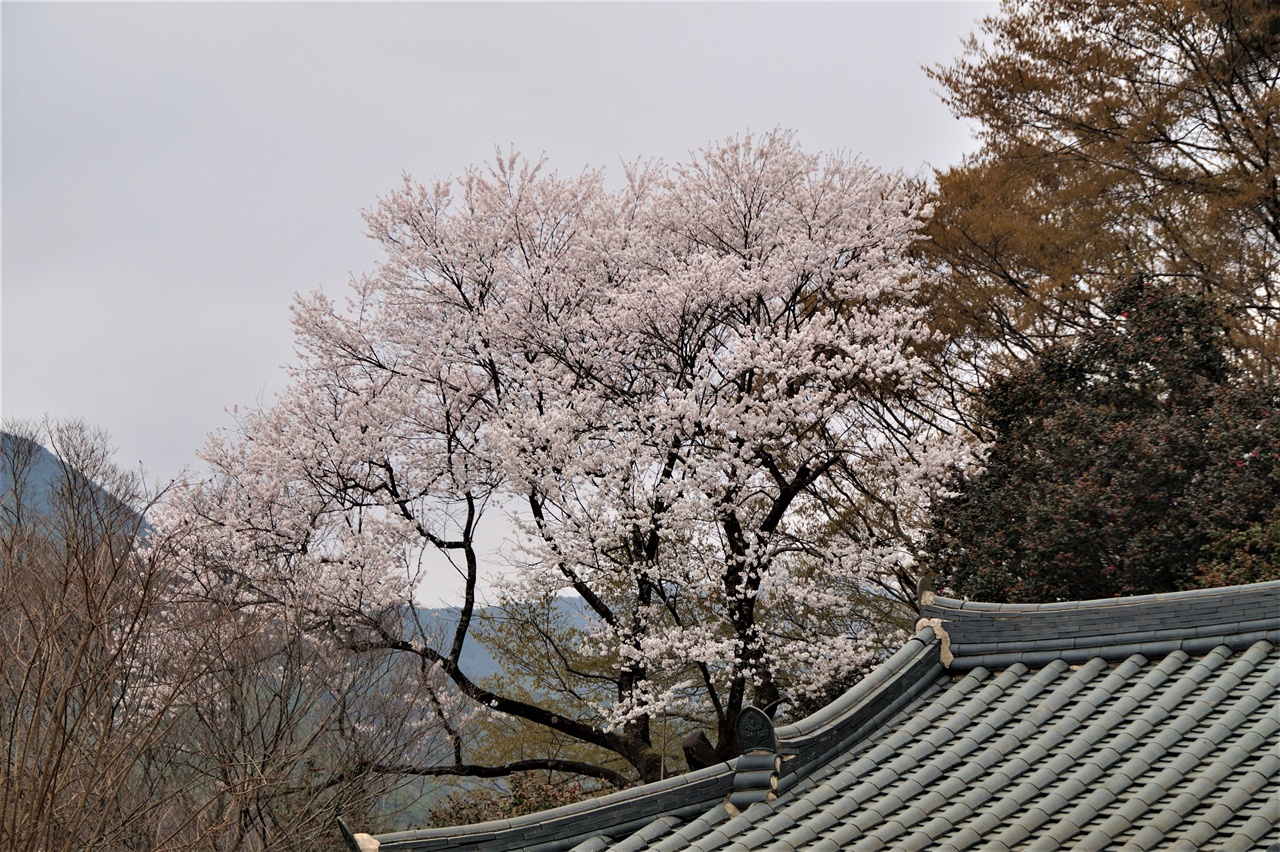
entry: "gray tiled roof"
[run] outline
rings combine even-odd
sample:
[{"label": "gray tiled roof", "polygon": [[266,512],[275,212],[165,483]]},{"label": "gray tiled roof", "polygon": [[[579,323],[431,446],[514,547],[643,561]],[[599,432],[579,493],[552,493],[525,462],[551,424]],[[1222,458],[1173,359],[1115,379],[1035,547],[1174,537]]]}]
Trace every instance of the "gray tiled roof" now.
[{"label": "gray tiled roof", "polygon": [[968,603],[926,595],[919,632],[891,660],[827,708],[801,722],[776,729],[782,761],[775,797],[734,792],[736,761],[553,811],[484,825],[391,834],[375,838],[382,850],[521,849],[633,852],[645,850],[1050,850],[1266,850],[1280,840],[1280,582],[1134,598],[1025,606]]}]

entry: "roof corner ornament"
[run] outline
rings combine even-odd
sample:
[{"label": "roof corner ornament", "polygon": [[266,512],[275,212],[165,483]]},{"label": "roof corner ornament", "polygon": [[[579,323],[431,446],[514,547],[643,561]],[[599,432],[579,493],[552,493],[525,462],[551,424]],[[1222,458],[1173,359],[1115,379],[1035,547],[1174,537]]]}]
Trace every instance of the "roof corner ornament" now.
[{"label": "roof corner ornament", "polygon": [[353,833],[344,821],[339,817],[337,821],[340,832],[349,849],[353,852],[376,852],[380,847],[379,841],[366,833]]},{"label": "roof corner ornament", "polygon": [[954,661],[954,656],[951,646],[951,638],[945,629],[943,618],[921,618],[916,621],[915,630],[918,632],[926,627],[932,628],[936,637],[941,641],[940,659],[944,667],[950,668]]},{"label": "roof corner ornament", "polygon": [[708,767],[722,762],[710,742],[705,732],[700,729],[684,737],[682,741],[682,748],[689,770],[694,771]]},{"label": "roof corner ornament", "polygon": [[764,711],[754,706],[747,706],[740,712],[736,722],[739,744],[743,754],[759,751],[777,752],[777,739],[772,721]]},{"label": "roof corner ornament", "polygon": [[936,595],[936,575],[931,571],[926,571],[918,580],[916,589],[917,597],[917,611],[922,614],[925,608],[934,602]]},{"label": "roof corner ornament", "polygon": [[733,791],[730,795],[728,806],[731,812],[739,812],[756,803],[772,801],[777,795],[779,773],[782,761],[778,751],[778,741],[772,721],[764,711],[753,706],[743,708],[737,719],[736,726],[741,753],[736,762],[733,780]]}]

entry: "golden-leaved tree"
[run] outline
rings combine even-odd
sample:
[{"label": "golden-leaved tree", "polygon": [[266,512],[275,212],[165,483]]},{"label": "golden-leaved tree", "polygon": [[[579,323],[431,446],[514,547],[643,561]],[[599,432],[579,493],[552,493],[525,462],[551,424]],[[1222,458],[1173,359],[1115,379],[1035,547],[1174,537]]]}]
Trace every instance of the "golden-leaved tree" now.
[{"label": "golden-leaved tree", "polygon": [[931,258],[943,274],[929,296],[937,326],[963,342],[978,368],[1039,351],[1089,324],[1108,294],[1121,281],[1167,279],[1219,302],[1231,318],[1234,349],[1253,373],[1270,373],[1280,355],[1280,187],[1277,175],[1280,117],[1280,6],[1264,0],[1007,0],[998,15],[986,18],[957,63],[931,71],[957,118],[974,122],[982,149],[938,175],[936,214],[929,224]]}]

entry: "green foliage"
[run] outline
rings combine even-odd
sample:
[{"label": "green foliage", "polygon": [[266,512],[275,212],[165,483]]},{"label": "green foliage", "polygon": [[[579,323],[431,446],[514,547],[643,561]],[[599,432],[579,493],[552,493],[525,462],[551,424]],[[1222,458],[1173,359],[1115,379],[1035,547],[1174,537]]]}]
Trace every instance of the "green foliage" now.
[{"label": "green foliage", "polygon": [[579,781],[567,782],[558,780],[550,774],[519,773],[511,776],[505,783],[505,789],[483,786],[452,794],[446,801],[431,811],[430,826],[442,827],[469,824],[498,819],[505,819],[570,804],[590,797],[594,791],[584,789]]},{"label": "green foliage", "polygon": [[1106,306],[1106,317],[1071,345],[1057,346],[993,384],[980,400],[979,425],[992,440],[984,470],[955,482],[954,495],[938,505],[926,549],[928,562],[946,588],[962,596],[995,601],[1045,601],[1160,592],[1203,585],[1279,578],[1280,464],[1280,385],[1250,378],[1229,358],[1223,322],[1207,301],[1137,281],[1121,287]]},{"label": "green foliage", "polygon": [[[581,649],[588,636],[592,615],[573,604],[551,599],[539,601],[507,601],[504,606],[487,608],[478,614],[473,634],[502,665],[501,671],[482,680],[484,686],[518,700],[550,708],[557,716],[590,725],[601,722],[599,709],[617,688],[614,679],[616,661],[586,654]],[[608,750],[522,718],[497,712],[472,717],[466,743],[480,759],[492,766],[542,758],[581,761],[626,774],[627,762]],[[678,748],[665,753],[679,754]]]}]

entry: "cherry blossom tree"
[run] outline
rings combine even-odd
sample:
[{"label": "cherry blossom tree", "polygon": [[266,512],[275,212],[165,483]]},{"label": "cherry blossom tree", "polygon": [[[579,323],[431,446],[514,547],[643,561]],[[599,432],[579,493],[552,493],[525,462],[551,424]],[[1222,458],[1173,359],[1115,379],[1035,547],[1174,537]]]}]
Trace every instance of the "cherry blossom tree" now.
[{"label": "cherry blossom tree", "polygon": [[[299,298],[293,316],[300,357],[290,388],[271,407],[246,414],[236,435],[211,441],[205,456],[214,473],[176,499],[163,523],[186,528],[192,571],[260,603],[307,607],[316,626],[352,647],[403,652],[444,675],[485,713],[517,720],[577,744],[555,756],[486,763],[468,759],[460,737],[449,765],[386,767],[387,771],[492,776],[537,768],[571,772],[620,785],[666,772],[654,719],[714,729],[720,758],[737,753],[733,721],[747,702],[770,708],[821,690],[875,656],[893,629],[862,607],[870,593],[903,592],[922,512],[945,473],[967,458],[964,442],[928,424],[920,349],[931,341],[915,298],[921,278],[908,253],[927,211],[913,182],[845,157],[807,155],[787,132],[730,139],[672,167],[656,162],[626,167],[622,188],[611,190],[598,170],[567,178],[512,153],[454,180],[422,185],[408,179],[365,216],[386,257],[340,307],[321,293]],[[463,648],[494,612],[521,613],[522,648],[542,654],[533,689],[470,677],[460,663]],[[463,580],[463,599],[453,636],[435,643],[408,618],[430,550],[450,556]],[[519,538],[501,569],[499,609],[477,607],[483,524],[515,522]],[[579,602],[582,620],[557,627],[536,613],[558,595]]]}]

